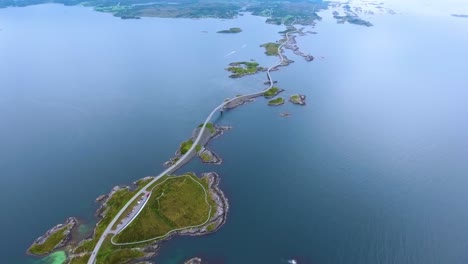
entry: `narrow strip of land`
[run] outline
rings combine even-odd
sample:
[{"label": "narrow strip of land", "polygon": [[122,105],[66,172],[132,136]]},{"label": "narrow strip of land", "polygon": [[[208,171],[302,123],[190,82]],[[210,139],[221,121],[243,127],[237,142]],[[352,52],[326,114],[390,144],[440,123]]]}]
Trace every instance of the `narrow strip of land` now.
[{"label": "narrow strip of land", "polygon": [[[112,228],[120,217],[133,202],[136,199],[142,195],[148,187],[149,187],[162,177],[169,174],[173,173],[184,164],[189,161],[205,130],[207,125],[210,121],[215,113],[220,110],[226,105],[236,100],[243,99],[248,99],[257,96],[261,96],[267,90],[273,87],[273,81],[270,72],[273,69],[279,66],[283,63],[284,59],[282,54],[281,49],[289,40],[289,32],[285,33],[286,39],[278,48],[278,52],[280,59],[278,63],[268,68],[267,72],[268,80],[271,82],[268,88],[262,91],[233,98],[224,102],[215,108],[208,116],[200,129],[197,137],[194,141],[190,149],[176,162],[170,167],[165,170],[158,175],[138,192],[127,202],[115,216],[109,224],[106,229],[102,234],[93,251],[88,261],[88,264],[94,264],[99,250],[108,234],[111,235],[116,233],[112,229]],[[291,23],[292,25],[295,21]]]}]

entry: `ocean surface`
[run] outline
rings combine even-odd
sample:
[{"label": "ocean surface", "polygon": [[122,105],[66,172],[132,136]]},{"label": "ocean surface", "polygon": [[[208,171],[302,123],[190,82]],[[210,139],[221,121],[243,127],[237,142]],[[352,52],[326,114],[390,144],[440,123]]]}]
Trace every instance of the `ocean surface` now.
[{"label": "ocean surface", "polygon": [[[233,129],[208,145],[225,160],[221,166],[208,166],[195,159],[178,171],[217,171],[221,176],[221,187],[229,200],[228,222],[215,234],[198,237],[176,237],[163,243],[155,262],[160,263],[179,263],[198,255],[208,263],[286,263],[293,258],[299,263],[468,263],[468,128],[467,19],[453,17],[448,14],[424,14],[407,12],[366,16],[375,26],[370,28],[334,22],[330,11],[325,11],[315,28],[305,28],[319,33],[296,38],[300,48],[317,58],[309,63],[287,51],[286,55],[296,62],[271,74],[287,96],[296,92],[307,94],[307,105],[303,107],[288,104],[278,107],[268,107],[264,98],[240,107],[216,119],[218,124],[231,125]],[[239,79],[230,79],[224,69],[229,62],[254,59],[264,66],[274,64],[278,58],[265,56],[260,44],[277,40],[283,27],[264,24],[264,18],[246,15],[233,20],[144,18],[140,20],[123,20],[83,7],[69,7],[48,4],[21,8],[0,9],[0,180],[1,232],[5,238],[0,241],[1,263],[50,263],[54,260],[28,257],[25,252],[30,243],[49,228],[75,215],[89,226],[94,224],[95,198],[117,185],[128,184],[142,177],[160,173],[163,164],[211,110],[226,98],[263,89],[266,77],[263,73]],[[243,29],[241,34],[223,35],[215,31],[237,26]],[[279,117],[280,112],[292,112],[289,118]]]}]

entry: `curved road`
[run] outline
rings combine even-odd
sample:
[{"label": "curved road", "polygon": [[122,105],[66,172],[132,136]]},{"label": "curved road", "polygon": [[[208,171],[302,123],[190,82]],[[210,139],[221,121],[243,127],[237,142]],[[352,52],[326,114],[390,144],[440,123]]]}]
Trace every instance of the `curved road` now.
[{"label": "curved road", "polygon": [[[267,73],[268,78],[270,82],[269,87],[262,91],[233,98],[224,102],[217,107],[209,114],[199,132],[198,137],[194,140],[190,149],[175,163],[170,167],[165,170],[158,175],[131,198],[121,209],[114,218],[109,224],[99,239],[88,261],[88,264],[94,264],[99,250],[108,234],[115,234],[112,228],[116,222],[125,211],[132,203],[138,197],[143,194],[146,189],[162,177],[162,176],[173,173],[178,167],[178,166],[187,162],[190,160],[190,155],[195,149],[201,138],[203,134],[207,124],[212,118],[215,113],[223,108],[227,104],[235,100],[257,96],[263,94],[267,90],[273,87],[273,81],[271,77],[270,71],[274,68],[281,65],[284,60],[284,58],[281,52],[281,48],[289,41],[289,31],[286,35],[286,39],[278,48],[278,52],[280,60],[277,64],[272,66],[268,68]],[[295,23],[293,22],[291,25]]]}]

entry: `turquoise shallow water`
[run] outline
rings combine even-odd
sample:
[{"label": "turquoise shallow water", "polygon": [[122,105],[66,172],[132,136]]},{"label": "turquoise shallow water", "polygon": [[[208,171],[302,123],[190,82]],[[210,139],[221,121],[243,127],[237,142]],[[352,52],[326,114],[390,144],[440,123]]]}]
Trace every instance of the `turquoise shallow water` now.
[{"label": "turquoise shallow water", "polygon": [[46,257],[36,261],[33,263],[40,264],[60,264],[65,263],[66,259],[66,253],[63,251],[57,251]]},{"label": "turquoise shallow water", "polygon": [[[316,28],[317,34],[298,38],[299,46],[317,56],[317,61],[307,63],[287,52],[295,63],[273,74],[279,85],[287,90],[284,95],[299,92],[307,94],[308,104],[304,107],[289,105],[271,109],[263,98],[228,113],[217,121],[235,128],[209,145],[225,159],[222,166],[205,166],[195,159],[180,171],[217,171],[222,176],[221,187],[229,198],[230,210],[226,225],[216,234],[200,237],[178,237],[164,243],[156,260],[160,263],[180,263],[186,258],[200,256],[209,263],[284,263],[293,258],[300,263],[465,263],[468,259],[468,211],[465,206],[468,169],[465,161],[468,156],[467,123],[468,77],[465,73],[467,36],[463,33],[468,21],[447,16],[372,16],[373,28],[336,24],[325,12]],[[1,186],[10,186],[2,194],[1,204],[12,216],[0,219],[3,233],[10,233],[10,226],[21,226],[7,245],[2,240],[2,256],[10,263],[25,263],[31,259],[23,254],[29,243],[50,227],[72,215],[93,222],[94,198],[117,184],[125,184],[144,176],[159,173],[162,164],[210,111],[226,97],[261,89],[265,77],[260,75],[232,81],[223,69],[230,61],[254,58],[268,66],[276,60],[265,56],[258,44],[278,39],[276,32],[283,28],[264,24],[262,18],[247,16],[228,21],[153,19],[125,21],[84,8],[42,5],[32,7],[0,10],[0,123],[0,171]],[[212,34],[217,30],[240,25],[245,31],[235,36]],[[186,39],[196,44],[197,52],[187,52]],[[286,119],[279,117],[283,110],[294,114]],[[235,50],[233,57],[224,56]]]}]

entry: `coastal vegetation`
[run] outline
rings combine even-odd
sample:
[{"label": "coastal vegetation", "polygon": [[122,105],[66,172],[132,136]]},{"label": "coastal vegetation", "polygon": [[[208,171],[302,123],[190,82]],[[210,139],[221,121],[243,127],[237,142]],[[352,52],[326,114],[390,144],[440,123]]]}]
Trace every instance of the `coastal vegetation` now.
[{"label": "coastal vegetation", "polygon": [[258,71],[262,71],[266,69],[262,67],[260,67],[258,63],[254,61],[244,61],[242,62],[236,62],[230,63],[228,68],[226,70],[230,71],[233,74],[228,77],[234,78],[238,78],[243,76],[257,73]]},{"label": "coastal vegetation", "polygon": [[190,139],[186,141],[181,143],[179,150],[182,155],[183,155],[188,152],[188,150],[192,147],[193,143],[193,139]]},{"label": "coastal vegetation", "polygon": [[[209,130],[211,134],[213,134],[217,131],[216,130],[214,126],[213,123],[207,123],[205,127]],[[203,123],[198,126],[200,129],[203,125]]]},{"label": "coastal vegetation", "polygon": [[200,158],[203,160],[201,161],[208,162],[211,160],[211,157],[208,153],[204,152],[200,154]]},{"label": "coastal vegetation", "polygon": [[207,231],[212,231],[216,228],[216,224],[214,223],[207,226]]},{"label": "coastal vegetation", "polygon": [[159,237],[163,238],[166,234],[175,229],[179,229],[187,227],[201,225],[208,221],[215,209],[215,204],[210,193],[208,183],[205,179],[200,179],[193,174],[187,174],[177,177],[171,176],[158,181],[154,188],[150,199],[145,207],[133,222],[124,230],[114,238],[114,242],[122,243],[139,241]]},{"label": "coastal vegetation", "polygon": [[294,104],[303,105],[305,105],[305,97],[306,99],[305,95],[295,94],[290,96],[289,101]]},{"label": "coastal vegetation", "polygon": [[97,263],[109,264],[120,263],[126,263],[131,260],[133,260],[144,257],[145,253],[137,249],[120,247],[112,245],[109,238],[106,239],[97,257]]},{"label": "coastal vegetation", "polygon": [[281,92],[282,90],[279,88],[274,86],[272,87],[271,88],[264,92],[264,97],[267,98],[271,98],[275,96]]},{"label": "coastal vegetation", "polygon": [[290,98],[291,100],[296,101],[300,99],[299,95],[292,95]]},{"label": "coastal vegetation", "polygon": [[237,27],[235,27],[225,30],[217,31],[217,33],[238,33],[242,32],[242,29]]},{"label": "coastal vegetation", "polygon": [[276,106],[284,104],[285,100],[283,99],[285,98],[279,97],[278,98],[270,100],[268,103],[268,105],[272,106]]},{"label": "coastal vegetation", "polygon": [[88,262],[90,255],[88,254],[84,254],[86,255],[78,256],[71,258],[68,264],[86,264]]},{"label": "coastal vegetation", "polygon": [[113,192],[111,196],[105,203],[102,209],[104,214],[103,218],[96,225],[92,239],[86,240],[75,248],[74,253],[91,252],[96,244],[99,238],[112,220],[120,210],[135,194],[137,192],[147,184],[151,179],[147,179],[136,182],[138,187],[135,190],[131,191],[127,188],[119,189]]},{"label": "coastal vegetation", "polygon": [[219,164],[221,163],[221,159],[214,153],[211,151],[207,149],[206,149],[201,152],[198,153],[198,155],[202,161],[204,163]]},{"label": "coastal vegetation", "polygon": [[277,56],[279,53],[279,48],[280,44],[276,43],[269,42],[261,45],[260,46],[265,48],[265,54],[269,56]]},{"label": "coastal vegetation", "polygon": [[46,239],[43,243],[34,243],[29,249],[29,253],[36,255],[42,255],[47,254],[54,250],[54,248],[58,245],[66,238],[67,234],[68,227],[64,226],[56,231],[48,237]]}]

